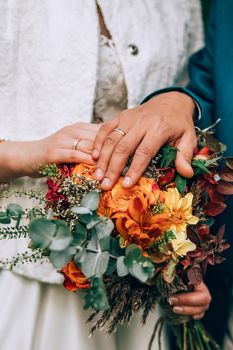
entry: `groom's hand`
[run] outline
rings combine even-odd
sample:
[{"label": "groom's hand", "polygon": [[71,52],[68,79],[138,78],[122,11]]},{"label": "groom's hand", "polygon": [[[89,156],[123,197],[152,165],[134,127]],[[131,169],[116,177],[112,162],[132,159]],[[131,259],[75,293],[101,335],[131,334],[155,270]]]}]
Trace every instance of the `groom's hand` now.
[{"label": "groom's hand", "polygon": [[178,314],[185,315],[189,315],[193,317],[195,319],[200,319],[203,317],[211,302],[211,296],[208,289],[204,283],[200,283],[199,285],[195,286],[194,291],[190,293],[175,295],[169,298],[169,302],[170,304],[173,308],[173,312]]},{"label": "groom's hand", "polygon": [[129,157],[133,156],[132,162],[125,176],[123,183],[123,187],[131,187],[136,183],[145,170],[152,158],[159,150],[163,145],[167,143],[178,148],[177,158],[175,163],[178,172],[185,177],[191,177],[193,173],[191,162],[196,144],[196,138],[193,120],[193,114],[195,107],[193,100],[187,95],[177,92],[169,92],[157,96],[153,98],[146,103],[135,108],[126,110],[122,112],[112,120],[103,124],[95,139],[92,155],[93,159],[97,161],[97,165],[96,178],[102,182],[101,186],[105,190],[111,189],[119,177],[127,162]]}]

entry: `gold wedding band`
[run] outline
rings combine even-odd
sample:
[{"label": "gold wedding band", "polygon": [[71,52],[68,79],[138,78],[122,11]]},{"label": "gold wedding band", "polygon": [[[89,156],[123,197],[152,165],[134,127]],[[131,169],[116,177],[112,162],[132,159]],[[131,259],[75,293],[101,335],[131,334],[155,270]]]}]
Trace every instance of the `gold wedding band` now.
[{"label": "gold wedding band", "polygon": [[126,132],[121,128],[116,128],[112,131],[115,131],[119,133],[123,136],[127,135],[126,134]]},{"label": "gold wedding band", "polygon": [[79,138],[74,141],[72,149],[75,150],[77,150],[78,145],[81,140]]}]

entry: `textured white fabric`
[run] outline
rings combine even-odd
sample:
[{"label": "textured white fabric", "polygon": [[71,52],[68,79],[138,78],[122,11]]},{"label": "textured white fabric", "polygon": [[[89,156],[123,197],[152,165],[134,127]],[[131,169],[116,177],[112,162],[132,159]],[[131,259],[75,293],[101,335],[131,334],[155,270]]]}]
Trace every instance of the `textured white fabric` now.
[{"label": "textured white fabric", "polygon": [[120,60],[115,46],[112,40],[102,35],[100,37],[99,58],[99,62],[97,76],[96,93],[94,106],[94,110],[95,118],[97,117],[103,121],[106,121],[117,115],[118,113],[127,107],[127,90]]},{"label": "textured white fabric", "polygon": [[[1,138],[25,140],[43,137],[68,124],[80,121],[91,121],[95,96],[97,69],[98,65],[99,29],[98,18],[95,0],[0,0],[0,122]],[[110,32],[121,61],[128,93],[128,107],[133,107],[152,91],[177,82],[182,78],[188,55],[194,50],[199,48],[202,43],[201,14],[199,0],[99,0],[98,3],[103,13],[106,25]],[[138,46],[138,55],[132,55],[131,44]]]}]

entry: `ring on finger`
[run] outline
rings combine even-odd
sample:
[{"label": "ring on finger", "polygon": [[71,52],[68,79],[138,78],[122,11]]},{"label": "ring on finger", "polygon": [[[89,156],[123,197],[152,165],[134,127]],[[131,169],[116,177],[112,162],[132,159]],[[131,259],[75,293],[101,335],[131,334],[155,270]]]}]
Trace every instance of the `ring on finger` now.
[{"label": "ring on finger", "polygon": [[75,150],[77,150],[79,142],[82,141],[78,138],[74,141],[72,149]]},{"label": "ring on finger", "polygon": [[112,131],[115,131],[122,135],[123,136],[127,135],[126,134],[126,133],[122,128],[118,127],[119,128],[116,128]]}]

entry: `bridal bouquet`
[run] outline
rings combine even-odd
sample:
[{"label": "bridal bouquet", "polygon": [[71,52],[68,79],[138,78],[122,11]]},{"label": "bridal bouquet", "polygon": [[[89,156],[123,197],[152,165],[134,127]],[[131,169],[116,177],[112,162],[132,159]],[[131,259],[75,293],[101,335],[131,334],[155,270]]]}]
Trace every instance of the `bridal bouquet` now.
[{"label": "bridal bouquet", "polygon": [[[71,165],[47,165],[41,169],[41,173],[47,177],[48,190],[45,197],[41,198],[45,206],[39,210],[29,208],[25,211],[18,204],[10,204],[0,215],[0,223],[9,225],[0,229],[0,239],[16,238],[27,234],[31,239],[28,251],[16,257],[10,262],[1,262],[2,268],[29,261],[48,259],[64,277],[64,287],[71,291],[84,290],[84,308],[94,310],[89,319],[92,324],[91,333],[105,326],[110,335],[121,324],[128,323],[136,312],[141,311],[143,325],[146,321],[148,314],[154,310],[159,303],[164,312],[156,325],[149,346],[150,350],[156,331],[161,335],[163,323],[169,321],[177,337],[177,341],[179,349],[221,349],[206,332],[200,322],[173,313],[167,298],[177,293],[192,291],[193,287],[201,282],[208,266],[221,263],[224,259],[221,254],[228,246],[224,239],[224,226],[216,233],[211,230],[215,216],[219,215],[226,207],[226,196],[233,193],[233,159],[224,157],[225,146],[217,141],[210,132],[197,130],[197,146],[192,163],[194,174],[193,179],[185,179],[176,172],[174,164],[177,149],[167,145],[154,157],[138,183],[130,189],[122,188],[121,176],[111,191],[103,192],[98,182],[94,178],[95,166],[83,164]],[[26,216],[29,220],[29,227],[21,226],[21,219]],[[16,227],[8,228],[12,222],[16,222]],[[32,197],[37,195],[30,193]]]}]

